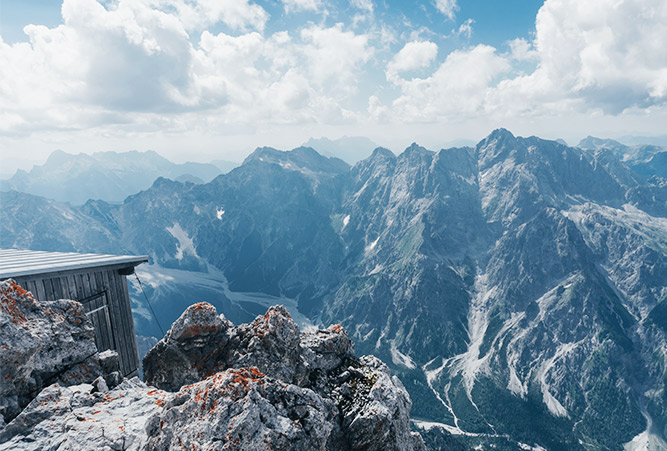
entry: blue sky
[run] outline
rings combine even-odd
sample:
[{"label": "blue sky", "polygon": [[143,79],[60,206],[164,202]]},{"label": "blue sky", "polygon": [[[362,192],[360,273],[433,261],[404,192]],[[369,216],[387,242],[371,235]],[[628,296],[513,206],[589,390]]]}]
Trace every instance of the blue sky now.
[{"label": "blue sky", "polygon": [[4,172],[40,161],[56,148],[71,152],[153,149],[175,160],[240,159],[257,145],[293,148],[311,137],[363,135],[398,152],[414,141],[434,149],[456,143],[478,141],[496,127],[506,127],[517,134],[564,138],[574,144],[583,136],[660,135],[665,133],[667,93],[667,8],[665,0],[429,0],[410,2],[391,0],[225,0],[95,0],[33,1],[1,0],[0,19],[0,146]]}]

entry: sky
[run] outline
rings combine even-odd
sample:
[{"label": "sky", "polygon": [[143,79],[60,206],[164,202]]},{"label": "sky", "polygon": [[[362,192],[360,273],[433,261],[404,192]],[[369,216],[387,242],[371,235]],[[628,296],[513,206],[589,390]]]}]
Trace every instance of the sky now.
[{"label": "sky", "polygon": [[625,135],[667,135],[667,3],[663,0],[357,0],[30,0],[0,0],[0,174],[40,163],[56,148],[72,153],[101,151],[154,150],[177,162],[222,159],[239,161],[258,145],[290,150],[313,137],[365,136],[398,153],[414,141],[431,149],[476,142],[501,126],[520,136],[536,135],[548,139],[563,138],[571,144],[588,135],[613,138]]}]

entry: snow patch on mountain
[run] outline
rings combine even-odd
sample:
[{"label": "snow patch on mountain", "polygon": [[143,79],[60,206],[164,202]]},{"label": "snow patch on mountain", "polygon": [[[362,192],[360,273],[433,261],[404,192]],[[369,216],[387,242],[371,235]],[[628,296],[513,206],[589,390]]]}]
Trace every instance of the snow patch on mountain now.
[{"label": "snow patch on mountain", "polygon": [[390,350],[393,364],[400,365],[406,367],[410,369],[415,369],[416,365],[415,364],[411,357],[400,352],[397,347],[394,340],[390,340]]},{"label": "snow patch on mountain", "polygon": [[166,227],[166,230],[178,241],[177,252],[175,256],[176,260],[182,260],[185,254],[189,254],[198,258],[192,238],[189,237],[186,231],[182,228],[177,221],[172,227]]},{"label": "snow patch on mountain", "polygon": [[537,371],[537,378],[540,383],[541,391],[543,395],[543,401],[551,413],[556,416],[563,417],[569,417],[568,413],[564,406],[557,400],[551,392],[550,384],[547,381],[549,372],[556,367],[556,362],[577,348],[580,342],[576,342],[574,343],[568,343],[559,345],[557,350],[553,357],[541,364]]},{"label": "snow patch on mountain", "polygon": [[482,370],[487,367],[488,356],[480,357],[480,349],[489,323],[487,303],[495,295],[496,287],[489,287],[487,281],[488,275],[477,275],[474,283],[475,289],[475,295],[471,302],[471,306],[468,316],[468,348],[466,352],[457,356],[452,359],[453,365],[453,374],[462,374],[467,394],[470,400],[474,404],[471,393],[478,373]]},{"label": "snow patch on mountain", "polygon": [[372,243],[368,244],[365,248],[365,253],[368,254],[373,251],[373,250],[376,246],[378,243],[380,237],[377,237]]},{"label": "snow patch on mountain", "polygon": [[[517,369],[519,365],[520,353],[518,352],[514,352],[514,346],[508,346],[507,359],[507,365],[509,373],[509,378],[507,388],[515,395],[525,398],[528,392],[527,383],[519,378]],[[509,331],[517,330],[519,322],[525,317],[525,313],[521,312],[522,313],[514,313],[510,319],[506,321],[497,336],[498,337],[502,337],[501,348],[506,339]],[[495,341],[491,348],[495,347]]]}]

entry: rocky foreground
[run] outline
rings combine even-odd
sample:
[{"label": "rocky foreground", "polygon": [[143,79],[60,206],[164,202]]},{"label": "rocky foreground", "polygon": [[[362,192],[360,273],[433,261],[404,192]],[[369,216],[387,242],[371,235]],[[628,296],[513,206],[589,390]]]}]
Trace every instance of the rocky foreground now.
[{"label": "rocky foreground", "polygon": [[117,355],[111,351],[96,353],[93,330],[80,304],[66,300],[42,304],[10,280],[0,284],[0,449],[40,449],[79,450],[85,449],[136,450],[200,449],[255,450],[424,450],[421,437],[409,429],[410,398],[399,380],[374,356],[355,357],[347,332],[340,326],[303,334],[283,307],[273,307],[249,324],[233,325],[206,302],[189,307],[144,359],[145,383],[136,378],[129,380],[120,378]]}]

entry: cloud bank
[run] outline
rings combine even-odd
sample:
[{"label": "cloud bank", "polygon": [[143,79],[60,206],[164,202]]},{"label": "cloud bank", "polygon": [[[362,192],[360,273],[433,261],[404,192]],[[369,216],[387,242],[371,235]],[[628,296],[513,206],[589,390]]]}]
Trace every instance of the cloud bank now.
[{"label": "cloud bank", "polygon": [[[630,111],[664,108],[667,98],[667,3],[663,0],[546,0],[536,17],[534,37],[518,37],[502,46],[464,44],[446,53],[434,40],[398,30],[377,16],[378,5],[369,0],[354,0],[349,6],[368,15],[333,23],[322,20],[304,21],[298,28],[274,29],[268,9],[250,0],[120,0],[101,2],[94,0],[63,0],[61,25],[53,28],[37,25],[26,25],[27,42],[9,44],[0,40],[0,134],[18,136],[53,130],[77,130],[110,127],[130,133],[152,130],[214,129],[220,131],[284,124],[341,124],[422,123],[464,118],[514,118],[582,113],[615,116]],[[320,0],[282,0],[285,15],[323,12]],[[432,6],[449,20],[455,21],[459,8],[455,0],[437,0]],[[455,25],[456,36],[472,36],[475,21],[468,19]]]}]

